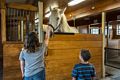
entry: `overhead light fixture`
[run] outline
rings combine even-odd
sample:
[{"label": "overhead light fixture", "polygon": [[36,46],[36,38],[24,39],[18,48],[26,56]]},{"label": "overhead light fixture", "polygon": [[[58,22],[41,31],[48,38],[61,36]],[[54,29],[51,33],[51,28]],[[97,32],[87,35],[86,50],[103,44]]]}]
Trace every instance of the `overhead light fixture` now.
[{"label": "overhead light fixture", "polygon": [[91,9],[94,10],[95,8],[95,6],[92,6]]},{"label": "overhead light fixture", "polygon": [[48,18],[51,14],[51,12],[47,12],[49,13],[46,13],[45,17]]},{"label": "overhead light fixture", "polygon": [[68,5],[69,6],[73,6],[78,4],[86,0],[73,0],[69,2]]}]

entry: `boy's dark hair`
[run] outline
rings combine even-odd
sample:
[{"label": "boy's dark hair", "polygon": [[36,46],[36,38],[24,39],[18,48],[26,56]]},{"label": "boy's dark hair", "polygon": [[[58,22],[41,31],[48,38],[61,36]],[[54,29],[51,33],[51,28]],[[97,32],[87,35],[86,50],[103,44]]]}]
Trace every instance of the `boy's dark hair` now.
[{"label": "boy's dark hair", "polygon": [[80,52],[81,56],[85,62],[89,60],[91,58],[91,54],[90,54],[89,50],[87,50],[83,49],[82,51],[81,49],[81,54]]},{"label": "boy's dark hair", "polygon": [[38,48],[40,45],[38,37],[36,33],[35,32],[31,32],[27,34],[25,38],[24,47],[27,51],[28,52],[35,52]]}]

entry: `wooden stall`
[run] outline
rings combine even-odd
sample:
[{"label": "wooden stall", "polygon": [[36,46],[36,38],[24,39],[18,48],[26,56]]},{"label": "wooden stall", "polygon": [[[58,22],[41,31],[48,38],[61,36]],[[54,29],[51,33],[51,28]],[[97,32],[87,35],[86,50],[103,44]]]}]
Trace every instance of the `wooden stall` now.
[{"label": "wooden stall", "polygon": [[3,61],[4,71],[2,72],[4,72],[3,76],[3,80],[22,80],[20,68],[19,59],[19,55],[20,51],[23,46],[23,44],[19,42],[15,43],[16,42],[12,43],[14,42],[10,43],[12,42],[6,42],[8,43],[4,43],[3,49],[4,57]]},{"label": "wooden stall", "polygon": [[18,59],[19,53],[20,51],[23,46],[23,43],[22,42],[24,38],[25,34],[29,33],[27,32],[29,31],[33,31],[34,29],[34,22],[35,12],[37,11],[37,7],[34,6],[30,4],[22,4],[14,3],[11,3],[7,4],[5,9],[3,10],[5,11],[1,10],[2,11],[3,11],[2,15],[5,15],[1,17],[3,17],[2,26],[2,33],[3,49],[3,74],[4,72],[3,76],[3,80],[22,80],[21,75],[20,67],[19,62],[19,57]]},{"label": "wooden stall", "polygon": [[6,37],[7,35],[6,40],[9,41],[23,41],[24,37],[29,31],[33,31],[35,28],[35,12],[37,11],[37,7],[34,6],[30,4],[26,4],[12,3],[8,3],[6,6]]},{"label": "wooden stall", "polygon": [[[84,34],[55,34],[50,40],[48,48],[48,54],[45,59],[46,65],[46,76],[47,80],[71,80],[71,72],[73,68],[74,64],[78,63],[79,62],[79,58],[78,57],[80,49],[86,49],[90,50],[90,51],[92,55],[92,59],[89,61],[94,64],[97,72],[97,76],[100,78],[102,75],[103,70],[102,67],[102,35],[98,35]],[[21,75],[19,61],[18,56],[19,58],[19,53],[24,44],[20,43],[12,43],[8,42],[10,43],[5,43],[3,48],[4,56],[4,80],[21,80]]]},{"label": "wooden stall", "polygon": [[102,61],[103,63],[102,58],[102,35],[98,35],[84,34],[67,35],[67,34],[65,35],[56,35],[52,38],[50,40],[48,50],[48,56],[46,58],[46,68],[47,80],[71,80],[71,72],[75,64],[80,62],[79,57],[78,59],[79,51],[82,49],[86,49],[90,50],[90,51],[92,55],[92,59],[89,61],[94,64],[96,69],[98,78],[100,78],[102,75]]}]

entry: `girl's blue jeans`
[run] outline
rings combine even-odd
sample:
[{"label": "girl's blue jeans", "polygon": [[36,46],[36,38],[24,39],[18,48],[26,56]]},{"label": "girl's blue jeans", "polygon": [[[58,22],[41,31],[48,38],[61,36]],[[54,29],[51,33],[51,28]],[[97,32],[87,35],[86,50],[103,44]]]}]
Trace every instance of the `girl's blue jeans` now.
[{"label": "girl's blue jeans", "polygon": [[24,80],[45,80],[45,69],[43,69],[43,70],[36,74],[32,76],[28,77],[24,77]]}]

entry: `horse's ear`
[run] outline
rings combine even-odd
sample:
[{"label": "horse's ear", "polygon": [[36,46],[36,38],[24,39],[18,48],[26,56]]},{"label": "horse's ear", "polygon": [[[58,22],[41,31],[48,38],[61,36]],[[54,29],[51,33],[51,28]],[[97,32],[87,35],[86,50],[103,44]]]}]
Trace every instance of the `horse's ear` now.
[{"label": "horse's ear", "polygon": [[52,11],[52,7],[50,5],[49,10],[50,8],[50,13]]},{"label": "horse's ear", "polygon": [[67,8],[66,6],[63,10],[63,12],[65,12]]},{"label": "horse's ear", "polygon": [[66,6],[65,8],[61,10],[61,14],[63,14],[66,10]]}]

